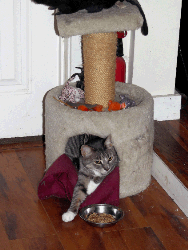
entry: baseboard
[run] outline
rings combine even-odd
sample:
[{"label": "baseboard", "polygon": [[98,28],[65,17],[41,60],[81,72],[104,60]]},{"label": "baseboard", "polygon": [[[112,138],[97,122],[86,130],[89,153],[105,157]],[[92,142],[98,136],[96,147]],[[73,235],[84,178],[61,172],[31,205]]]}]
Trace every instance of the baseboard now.
[{"label": "baseboard", "polygon": [[188,215],[188,190],[181,182],[177,177],[168,167],[161,159],[157,154],[153,153],[153,158],[152,175],[174,201],[185,214],[187,217]]},{"label": "baseboard", "polygon": [[167,120],[175,120],[180,119],[181,100],[181,95],[177,93],[173,94],[175,95],[156,96],[153,96],[154,102],[154,120],[160,121]]},{"label": "baseboard", "polygon": [[45,140],[44,136],[45,137],[44,135],[39,135],[41,136],[32,136],[20,137],[4,138],[0,139],[0,145],[9,144],[19,143],[26,142],[34,142],[43,141]]}]

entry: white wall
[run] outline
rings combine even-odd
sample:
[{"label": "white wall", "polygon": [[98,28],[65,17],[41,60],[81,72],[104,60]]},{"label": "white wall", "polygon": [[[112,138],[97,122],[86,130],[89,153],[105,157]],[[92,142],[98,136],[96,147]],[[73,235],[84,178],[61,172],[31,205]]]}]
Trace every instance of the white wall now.
[{"label": "white wall", "polygon": [[177,56],[179,35],[179,29],[181,12],[181,8],[182,0],[139,0],[142,6],[146,16],[149,28],[149,33],[146,37],[142,35],[140,31],[136,31],[135,38],[134,64],[133,75],[133,83],[144,88],[153,95],[163,95],[174,94]]}]

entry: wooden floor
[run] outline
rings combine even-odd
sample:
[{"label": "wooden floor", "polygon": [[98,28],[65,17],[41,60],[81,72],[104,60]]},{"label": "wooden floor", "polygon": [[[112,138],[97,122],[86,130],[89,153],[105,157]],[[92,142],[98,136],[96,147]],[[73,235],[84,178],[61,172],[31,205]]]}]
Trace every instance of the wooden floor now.
[{"label": "wooden floor", "polygon": [[180,120],[166,121],[159,122],[155,121],[155,131],[154,150],[157,154],[166,164],[173,173],[174,173],[188,190],[188,103],[185,103],[185,100],[183,100],[183,107],[181,111],[181,115]]},{"label": "wooden floor", "polygon": [[[34,250],[39,249],[56,250],[60,249],[71,250],[77,250],[81,249],[86,250],[112,250],[153,250],[157,249],[176,250],[184,250],[188,249],[188,219],[168,195],[153,178],[149,187],[143,192],[137,195],[120,200],[120,207],[124,210],[125,215],[122,221],[112,227],[103,229],[91,227],[83,221],[77,216],[73,222],[65,223],[61,222],[61,215],[68,208],[69,204],[66,200],[56,198],[52,198],[42,201],[38,199],[37,192],[37,187],[39,182],[43,176],[45,166],[44,153],[44,149],[42,141],[37,141],[33,142],[28,142],[0,145],[0,250]],[[187,172],[188,124],[186,121],[188,115],[185,113],[181,121],[167,122],[155,122],[155,149],[183,180],[187,186]],[[161,147],[160,138],[164,139]]]}]

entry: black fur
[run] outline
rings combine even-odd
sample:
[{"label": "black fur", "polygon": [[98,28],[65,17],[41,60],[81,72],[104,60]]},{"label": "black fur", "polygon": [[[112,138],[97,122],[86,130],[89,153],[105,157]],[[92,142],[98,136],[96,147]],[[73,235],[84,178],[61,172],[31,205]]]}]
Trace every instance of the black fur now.
[{"label": "black fur", "polygon": [[[69,14],[74,13],[80,10],[85,9],[90,13],[98,12],[102,10],[103,8],[107,9],[113,6],[117,1],[118,0],[31,0],[34,2],[39,4],[43,4],[49,6],[49,9],[53,10],[54,9],[58,9],[58,12],[56,12],[56,15],[65,14]],[[137,6],[140,12],[143,17],[144,21],[141,31],[143,35],[147,35],[148,33],[148,28],[146,18],[141,6],[138,0],[126,0],[132,4]],[[123,0],[119,1],[123,2]]]},{"label": "black fur", "polygon": [[126,0],[126,1],[131,3],[132,4],[137,6],[144,20],[143,25],[141,28],[141,30],[142,34],[146,36],[147,34],[148,36],[148,27],[145,15],[142,8],[140,4],[137,0]]}]

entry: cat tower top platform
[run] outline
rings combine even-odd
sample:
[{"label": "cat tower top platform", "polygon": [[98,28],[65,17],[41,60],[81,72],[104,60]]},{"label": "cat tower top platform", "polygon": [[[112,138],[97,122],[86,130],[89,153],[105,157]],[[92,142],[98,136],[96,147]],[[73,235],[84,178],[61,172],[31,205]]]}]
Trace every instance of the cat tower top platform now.
[{"label": "cat tower top platform", "polygon": [[85,10],[81,10],[75,13],[71,14],[64,14],[56,16],[59,35],[62,37],[69,37],[79,35],[85,35],[95,33],[101,33],[112,32],[134,30],[141,28],[143,24],[143,18],[138,8],[134,5],[128,2],[124,1],[125,2],[118,2],[112,7],[108,9],[103,9],[102,11],[95,13],[89,13]]}]

